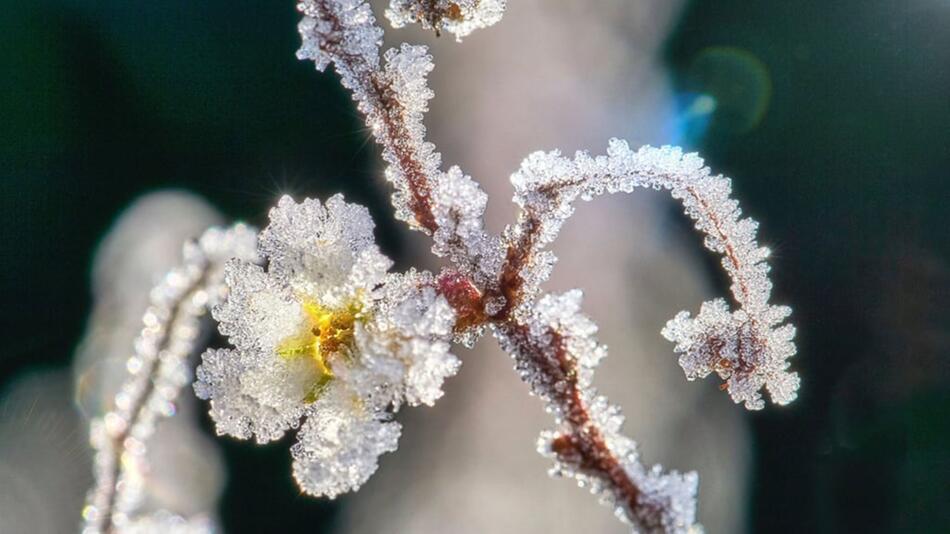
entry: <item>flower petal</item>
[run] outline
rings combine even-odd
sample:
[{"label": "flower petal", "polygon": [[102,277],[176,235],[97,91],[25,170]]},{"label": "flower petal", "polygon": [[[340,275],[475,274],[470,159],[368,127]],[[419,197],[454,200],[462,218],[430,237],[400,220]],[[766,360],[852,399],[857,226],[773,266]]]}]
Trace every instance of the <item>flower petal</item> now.
[{"label": "flower petal", "polygon": [[249,393],[243,385],[248,367],[254,365],[254,356],[236,350],[222,349],[211,349],[202,354],[202,364],[197,368],[195,387],[197,397],[211,401],[210,415],[216,426],[216,430],[219,435],[228,435],[241,439],[249,439],[253,435],[258,443],[264,443],[278,439],[289,429],[297,426],[304,411],[304,406],[275,406],[262,403],[260,399]]},{"label": "flower petal", "polygon": [[288,196],[282,197],[277,206],[270,211],[270,224],[260,234],[260,251],[269,259],[269,272],[292,287],[296,291],[316,298],[331,287],[343,285],[360,252],[368,248],[376,249],[373,236],[374,224],[366,208],[355,204],[346,203],[341,195],[334,195],[323,206],[318,199],[306,199],[298,205]]},{"label": "flower petal", "polygon": [[229,294],[225,302],[213,308],[213,315],[219,324],[219,331],[228,337],[231,343],[240,349],[265,353],[273,353],[280,342],[298,332],[305,318],[299,304],[293,297],[290,291],[268,274],[259,266],[238,260],[230,260],[225,268],[225,282],[229,289]]},{"label": "flower petal", "polygon": [[292,448],[294,477],[303,491],[313,495],[333,498],[342,493],[358,489],[378,469],[378,458],[381,454],[396,450],[401,431],[401,424],[386,420],[387,415],[383,412],[372,412],[364,410],[360,402],[343,388],[332,388],[315,403],[313,414],[306,420],[298,434],[298,442]]}]

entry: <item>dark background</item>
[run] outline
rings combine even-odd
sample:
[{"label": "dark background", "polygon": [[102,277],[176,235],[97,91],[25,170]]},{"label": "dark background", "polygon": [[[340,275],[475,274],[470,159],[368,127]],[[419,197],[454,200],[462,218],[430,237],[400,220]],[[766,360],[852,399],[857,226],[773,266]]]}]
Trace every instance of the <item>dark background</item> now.
[{"label": "dark background", "polygon": [[[734,177],[738,197],[758,216],[775,248],[776,301],[792,304],[799,329],[796,367],[804,377],[801,397],[790,409],[752,414],[755,474],[749,524],[758,532],[950,532],[950,372],[950,214],[950,3],[943,0],[748,1],[692,1],[666,45],[664,57],[679,92],[714,96],[718,107],[692,138],[713,168]],[[315,74],[311,64],[295,60],[297,15],[291,2],[222,1],[102,2],[84,1],[3,2],[0,24],[0,388],[23,370],[68,364],[90,307],[89,269],[95,245],[122,208],[145,191],[177,185],[200,193],[233,217],[259,221],[280,191],[318,197],[339,191],[374,210],[384,251],[401,256],[385,192],[368,186],[378,179],[376,151],[335,77]],[[231,478],[221,508],[226,533],[317,529],[332,524],[334,506],[299,495],[287,476],[290,461],[284,446],[257,447],[222,439]]]}]

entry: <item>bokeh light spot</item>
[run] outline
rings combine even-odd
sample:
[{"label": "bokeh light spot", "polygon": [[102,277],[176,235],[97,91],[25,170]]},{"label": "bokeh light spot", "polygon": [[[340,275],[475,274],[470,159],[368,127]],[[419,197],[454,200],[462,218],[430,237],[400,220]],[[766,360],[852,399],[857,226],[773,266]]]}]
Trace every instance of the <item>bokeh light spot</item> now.
[{"label": "bokeh light spot", "polygon": [[772,83],[767,67],[761,60],[746,50],[732,47],[710,47],[701,51],[691,63],[686,73],[686,89],[690,94],[701,95],[690,104],[694,114],[705,110],[711,113],[710,131],[715,133],[738,134],[747,133],[759,125],[767,112],[772,92]]}]

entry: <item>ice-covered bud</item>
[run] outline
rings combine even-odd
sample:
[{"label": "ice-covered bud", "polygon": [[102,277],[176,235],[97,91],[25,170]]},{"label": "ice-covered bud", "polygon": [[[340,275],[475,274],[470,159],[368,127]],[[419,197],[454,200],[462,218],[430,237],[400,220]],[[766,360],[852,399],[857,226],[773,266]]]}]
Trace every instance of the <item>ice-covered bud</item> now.
[{"label": "ice-covered bud", "polygon": [[456,314],[445,299],[436,293],[431,275],[425,273],[389,274],[392,262],[378,251],[373,238],[373,223],[366,208],[346,203],[338,194],[324,204],[309,199],[299,204],[285,196],[270,213],[270,225],[261,232],[259,249],[267,267],[239,260],[227,264],[228,298],[213,310],[221,331],[235,347],[207,351],[197,372],[196,394],[211,401],[210,413],[218,433],[268,443],[304,422],[293,450],[294,476],[304,492],[332,497],[357,488],[375,471],[379,454],[394,450],[400,430],[391,415],[403,404],[431,404],[441,396],[443,379],[456,373],[460,363],[449,351]]},{"label": "ice-covered bud", "polygon": [[455,35],[457,42],[475,30],[492,26],[502,18],[506,5],[506,0],[391,0],[385,15],[394,27],[399,28],[417,22],[422,24],[425,28],[435,30],[437,35],[443,30]]}]

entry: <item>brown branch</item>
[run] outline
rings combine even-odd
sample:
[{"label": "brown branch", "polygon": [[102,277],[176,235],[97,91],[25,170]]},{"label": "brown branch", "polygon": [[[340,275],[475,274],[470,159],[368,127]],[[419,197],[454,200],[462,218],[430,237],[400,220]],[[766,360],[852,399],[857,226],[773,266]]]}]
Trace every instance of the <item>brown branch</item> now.
[{"label": "brown branch", "polygon": [[[505,300],[504,306],[492,317],[497,320],[503,320],[507,319],[520,302],[523,295],[524,279],[521,274],[522,268],[528,264],[534,255],[538,236],[541,226],[541,214],[535,212],[530,209],[525,209],[519,217],[518,226],[520,231],[517,241],[509,244],[499,280],[498,292]],[[540,188],[536,191],[553,202],[559,197],[563,188],[576,185],[583,182],[583,178],[552,182]]]},{"label": "brown branch", "polygon": [[378,75],[371,75],[367,81],[372,90],[366,92],[376,99],[388,138],[377,141],[390,149],[396,157],[408,184],[411,197],[409,206],[415,215],[417,222],[428,231],[434,233],[438,228],[432,209],[430,179],[424,171],[422,163],[411,148],[412,143],[403,141],[410,138],[407,130],[404,110],[388,82],[381,80]]}]

